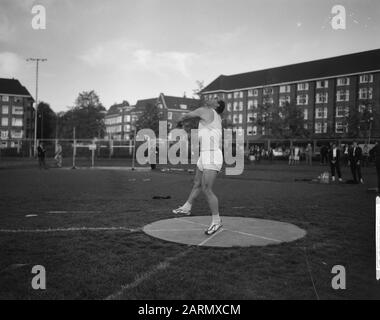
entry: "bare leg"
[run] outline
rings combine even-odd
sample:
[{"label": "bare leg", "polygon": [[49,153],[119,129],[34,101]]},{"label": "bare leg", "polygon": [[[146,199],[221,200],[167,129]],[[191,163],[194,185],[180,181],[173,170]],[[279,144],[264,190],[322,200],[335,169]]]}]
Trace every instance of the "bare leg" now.
[{"label": "bare leg", "polygon": [[213,219],[220,220],[219,215],[218,199],[217,198],[213,192],[212,189],[218,172],[214,170],[204,170],[202,178],[202,190],[205,195],[209,205],[211,211],[213,216]]},{"label": "bare leg", "polygon": [[192,205],[194,201],[199,195],[202,189],[202,173],[197,167],[194,180],[193,187],[189,196],[187,202]]}]

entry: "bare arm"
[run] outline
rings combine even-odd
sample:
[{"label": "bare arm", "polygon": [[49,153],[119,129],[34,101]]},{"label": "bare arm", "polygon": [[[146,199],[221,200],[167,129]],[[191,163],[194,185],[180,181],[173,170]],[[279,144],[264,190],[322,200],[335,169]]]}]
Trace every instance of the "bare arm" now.
[{"label": "bare arm", "polygon": [[205,120],[205,108],[201,107],[182,116],[180,120],[181,122],[190,119],[195,118],[199,118],[203,120]]}]

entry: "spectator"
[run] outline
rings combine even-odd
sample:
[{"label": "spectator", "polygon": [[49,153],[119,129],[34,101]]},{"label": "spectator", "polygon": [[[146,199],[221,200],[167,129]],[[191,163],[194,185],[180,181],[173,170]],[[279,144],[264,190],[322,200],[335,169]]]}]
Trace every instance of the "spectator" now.
[{"label": "spectator", "polygon": [[377,192],[380,193],[380,146],[379,141],[377,141],[374,148],[370,151],[370,154],[374,157],[375,161],[376,168],[377,174]]},{"label": "spectator", "polygon": [[344,161],[344,165],[347,167],[349,166],[349,145],[347,144],[345,144],[343,148]]},{"label": "spectator", "polygon": [[289,160],[289,165],[293,165],[294,163],[294,147],[292,146],[290,147]]},{"label": "spectator", "polygon": [[363,167],[368,167],[369,165],[369,159],[370,155],[369,152],[369,148],[367,144],[365,144],[363,148]]},{"label": "spectator", "polygon": [[333,143],[332,147],[329,151],[329,159],[331,171],[332,181],[335,181],[335,172],[337,172],[338,176],[340,182],[342,182],[342,178],[340,166],[340,158],[341,160],[340,150],[337,146],[336,143]]},{"label": "spectator", "polygon": [[299,164],[300,158],[300,148],[297,146],[295,146],[294,151],[294,164],[297,165]]},{"label": "spectator", "polygon": [[320,148],[321,160],[321,164],[323,165],[328,163],[328,147],[326,145],[322,145],[321,150]]},{"label": "spectator", "polygon": [[312,166],[312,162],[313,150],[311,144],[309,143],[306,148],[305,152],[306,160],[306,164],[310,165],[311,166]]},{"label": "spectator", "polygon": [[356,141],[354,141],[352,146],[349,152],[349,158],[351,170],[354,182],[355,183],[364,183],[362,176],[361,170],[362,158],[362,150],[358,145]]},{"label": "spectator", "polygon": [[45,155],[46,151],[43,146],[43,144],[44,143],[40,142],[38,147],[37,150],[38,160],[39,164],[39,168],[42,169],[47,169],[47,166],[45,160]]}]

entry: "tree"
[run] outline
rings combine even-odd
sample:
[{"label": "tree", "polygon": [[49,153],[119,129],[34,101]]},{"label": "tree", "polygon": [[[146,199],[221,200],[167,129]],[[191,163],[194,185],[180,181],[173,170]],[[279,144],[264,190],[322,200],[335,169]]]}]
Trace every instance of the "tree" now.
[{"label": "tree", "polygon": [[101,103],[97,94],[93,91],[80,93],[75,103],[75,106],[66,112],[63,116],[59,118],[59,138],[72,138],[73,134],[73,128],[76,127],[76,137],[80,139],[84,139],[103,138],[105,129],[104,121],[104,117],[106,110]]},{"label": "tree", "polygon": [[54,138],[55,134],[56,115],[48,103],[42,102],[41,101],[38,105],[37,110],[37,116],[38,114],[37,123],[37,138],[40,139],[50,139]]},{"label": "tree", "polygon": [[287,103],[283,107],[277,108],[271,103],[266,103],[257,107],[257,116],[252,123],[265,131],[265,136],[282,139],[297,138],[305,138],[309,136],[309,131],[304,128],[304,122],[302,110],[294,105]]},{"label": "tree", "polygon": [[371,133],[380,130],[380,121],[379,116],[377,111],[374,107],[372,103],[368,102],[361,105],[361,109],[357,108],[351,108],[351,109],[346,119],[348,129],[347,135],[351,138],[362,138],[370,136],[370,129]]},{"label": "tree", "polygon": [[155,132],[156,136],[158,136],[159,130],[159,122],[161,117],[160,114],[158,107],[148,102],[145,106],[143,113],[140,115],[136,122],[136,127],[137,131],[143,129],[151,129]]},{"label": "tree", "polygon": [[200,99],[201,101],[202,102],[203,102],[203,98],[204,100],[202,93],[203,88],[204,90],[204,81],[197,80],[196,82],[197,88],[195,89],[193,89],[193,96],[195,96],[195,97]]}]

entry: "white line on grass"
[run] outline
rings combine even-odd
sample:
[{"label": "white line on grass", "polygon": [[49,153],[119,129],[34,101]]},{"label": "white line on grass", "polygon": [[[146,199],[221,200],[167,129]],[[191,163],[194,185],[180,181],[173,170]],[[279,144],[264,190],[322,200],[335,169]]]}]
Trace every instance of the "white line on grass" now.
[{"label": "white line on grass", "polygon": [[38,229],[0,229],[0,233],[42,233],[63,232],[87,231],[120,231],[137,232],[142,230],[140,229],[136,229],[121,227],[73,227],[69,228],[60,228]]},{"label": "white line on grass", "polygon": [[57,214],[74,213],[101,213],[101,211],[77,211],[73,210],[75,211],[48,211],[45,213],[52,214]]},{"label": "white line on grass", "polygon": [[222,230],[218,231],[203,241],[199,244],[198,245],[198,246],[202,246],[206,244],[206,243],[217,235],[222,233],[224,230],[225,229],[220,229]]},{"label": "white line on grass", "polygon": [[121,298],[126,291],[135,288],[141,284],[143,282],[150,279],[153,276],[159,272],[165,270],[170,266],[172,262],[185,256],[193,249],[191,248],[185,251],[178,254],[173,257],[166,258],[165,260],[159,263],[153,267],[153,268],[146,272],[141,274],[138,274],[132,282],[128,284],[124,285],[122,285],[120,290],[110,295],[103,300],[116,300]]}]

